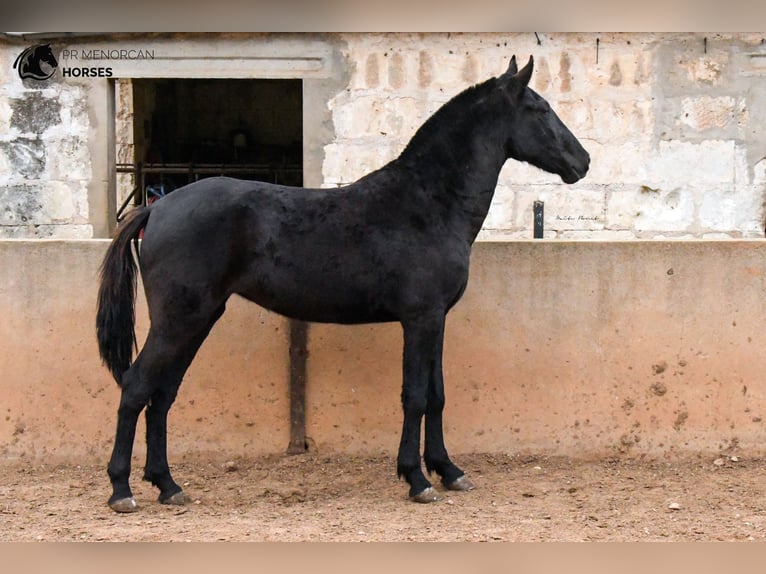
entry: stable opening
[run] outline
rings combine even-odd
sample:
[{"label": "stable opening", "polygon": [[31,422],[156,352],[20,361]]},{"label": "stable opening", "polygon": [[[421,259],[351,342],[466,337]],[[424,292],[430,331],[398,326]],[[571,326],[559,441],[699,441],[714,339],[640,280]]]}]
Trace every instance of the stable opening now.
[{"label": "stable opening", "polygon": [[119,79],[116,90],[118,199],[118,219],[129,204],[149,203],[181,186],[205,177],[220,175],[298,186],[303,182],[302,80],[298,79],[280,80],[250,79]]}]

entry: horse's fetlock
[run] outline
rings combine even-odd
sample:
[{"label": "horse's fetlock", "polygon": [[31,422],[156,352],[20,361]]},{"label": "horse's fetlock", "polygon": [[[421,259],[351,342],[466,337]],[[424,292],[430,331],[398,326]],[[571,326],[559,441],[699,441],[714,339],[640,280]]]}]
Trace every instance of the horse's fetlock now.
[{"label": "horse's fetlock", "polygon": [[145,471],[142,478],[142,481],[151,483],[153,486],[158,487],[158,480],[155,474]]}]

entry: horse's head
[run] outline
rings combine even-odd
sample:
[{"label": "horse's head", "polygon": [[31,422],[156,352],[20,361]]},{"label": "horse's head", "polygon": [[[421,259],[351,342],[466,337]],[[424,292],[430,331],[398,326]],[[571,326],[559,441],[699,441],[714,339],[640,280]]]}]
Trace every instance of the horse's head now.
[{"label": "horse's head", "polygon": [[498,81],[511,103],[510,122],[506,150],[508,157],[529,163],[550,173],[558,174],[565,183],[573,183],[584,177],[588,170],[590,161],[589,154],[552,109],[546,100],[528,87],[533,69],[533,58],[530,57],[528,64],[519,72],[514,55],[506,73],[499,77]]}]

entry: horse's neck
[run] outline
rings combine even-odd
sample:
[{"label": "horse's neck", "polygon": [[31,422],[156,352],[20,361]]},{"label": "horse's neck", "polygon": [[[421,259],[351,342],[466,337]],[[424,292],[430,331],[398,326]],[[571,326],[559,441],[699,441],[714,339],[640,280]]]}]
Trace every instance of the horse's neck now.
[{"label": "horse's neck", "polygon": [[506,159],[500,137],[490,133],[475,133],[482,128],[478,128],[472,133],[467,133],[461,141],[452,141],[435,138],[419,150],[408,150],[415,153],[404,154],[399,160],[427,192],[435,208],[443,212],[448,224],[469,242],[473,242],[480,230],[489,210],[500,172]]}]

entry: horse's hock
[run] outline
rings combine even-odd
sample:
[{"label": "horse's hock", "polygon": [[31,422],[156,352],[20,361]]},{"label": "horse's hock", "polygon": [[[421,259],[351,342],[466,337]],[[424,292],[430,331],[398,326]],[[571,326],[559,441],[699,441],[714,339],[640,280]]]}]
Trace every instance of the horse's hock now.
[{"label": "horse's hock", "polygon": [[[575,457],[731,450],[763,453],[766,355],[762,350],[763,299],[766,264],[763,241],[621,242],[521,242],[476,244],[467,294],[448,317],[445,354],[446,405],[445,434],[452,451],[562,454]],[[0,383],[4,406],[0,424],[0,447],[6,459],[106,460],[112,443],[119,391],[98,357],[93,326],[97,271],[108,241],[10,241],[0,241],[0,313]],[[289,401],[289,321],[235,297],[192,365],[170,416],[170,457],[195,452],[231,456],[284,452],[290,440]],[[395,453],[400,429],[401,333],[398,324],[353,326],[311,324],[308,336],[306,431],[319,450]],[[143,297],[139,294],[138,335],[140,343],[148,325]],[[136,441],[136,455],[143,456],[143,441]]]}]

